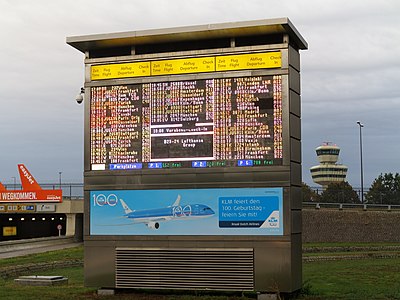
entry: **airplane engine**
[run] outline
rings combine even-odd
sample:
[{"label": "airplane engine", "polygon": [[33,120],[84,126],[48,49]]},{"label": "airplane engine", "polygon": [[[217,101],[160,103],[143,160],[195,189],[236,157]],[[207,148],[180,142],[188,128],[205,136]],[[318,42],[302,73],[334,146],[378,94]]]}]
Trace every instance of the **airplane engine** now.
[{"label": "airplane engine", "polygon": [[160,226],[158,222],[151,222],[146,224],[147,226],[148,227],[152,229],[158,229]]}]

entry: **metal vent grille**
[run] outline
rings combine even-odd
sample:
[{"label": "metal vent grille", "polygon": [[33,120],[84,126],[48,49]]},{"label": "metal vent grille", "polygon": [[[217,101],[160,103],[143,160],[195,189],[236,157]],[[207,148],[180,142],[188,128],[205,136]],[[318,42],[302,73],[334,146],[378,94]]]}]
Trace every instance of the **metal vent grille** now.
[{"label": "metal vent grille", "polygon": [[156,249],[116,248],[116,288],[148,288],[165,289],[232,290],[249,291],[254,290],[254,260],[253,249]]}]

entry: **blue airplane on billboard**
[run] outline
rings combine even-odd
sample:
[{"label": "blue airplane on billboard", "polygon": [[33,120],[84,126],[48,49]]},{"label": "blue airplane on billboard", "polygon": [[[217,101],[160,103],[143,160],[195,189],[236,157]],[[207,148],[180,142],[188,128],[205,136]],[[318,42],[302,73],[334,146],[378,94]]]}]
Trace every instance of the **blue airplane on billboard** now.
[{"label": "blue airplane on billboard", "polygon": [[209,217],[215,214],[215,213],[211,208],[206,205],[202,204],[194,204],[180,205],[181,196],[179,194],[177,198],[171,206],[160,208],[138,210],[134,210],[130,209],[126,203],[121,199],[119,199],[123,208],[125,212],[124,217],[133,221],[133,223],[144,223],[148,227],[152,229],[158,229],[160,226],[160,222],[173,220],[194,219]]}]

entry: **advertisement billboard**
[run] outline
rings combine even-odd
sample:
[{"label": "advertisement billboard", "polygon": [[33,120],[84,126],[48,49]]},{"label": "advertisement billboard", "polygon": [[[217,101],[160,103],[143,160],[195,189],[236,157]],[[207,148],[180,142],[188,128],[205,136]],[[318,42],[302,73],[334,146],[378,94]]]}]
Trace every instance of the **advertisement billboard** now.
[{"label": "advertisement billboard", "polygon": [[282,204],[283,188],[225,188],[223,189],[181,189],[159,190],[124,190],[102,191],[90,191],[90,235],[238,235],[283,235]]},{"label": "advertisement billboard", "polygon": [[18,170],[20,175],[21,185],[22,189],[16,189],[12,190],[8,189],[0,182],[0,203],[23,203],[27,202],[31,203],[38,202],[62,202],[62,189],[44,190],[37,182],[33,176],[28,170],[24,164],[18,164]]}]

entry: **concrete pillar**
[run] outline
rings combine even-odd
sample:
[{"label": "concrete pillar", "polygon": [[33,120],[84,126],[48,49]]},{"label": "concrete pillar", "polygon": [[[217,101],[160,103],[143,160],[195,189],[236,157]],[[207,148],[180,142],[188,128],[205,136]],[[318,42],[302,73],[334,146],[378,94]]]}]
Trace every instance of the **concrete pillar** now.
[{"label": "concrete pillar", "polygon": [[66,216],[67,216],[66,223],[66,236],[74,236],[75,234],[75,228],[76,214],[74,213],[67,213]]}]

